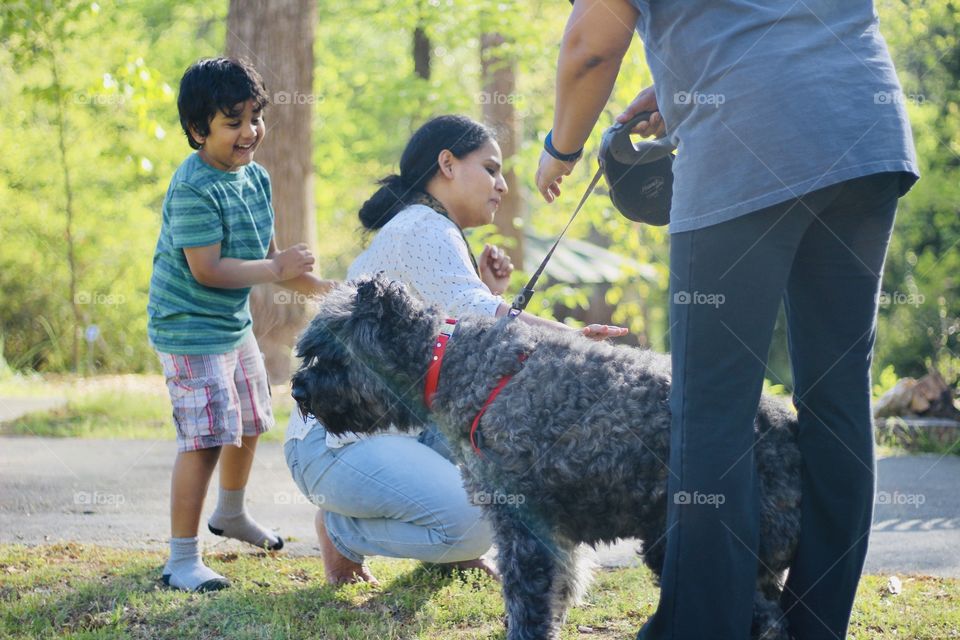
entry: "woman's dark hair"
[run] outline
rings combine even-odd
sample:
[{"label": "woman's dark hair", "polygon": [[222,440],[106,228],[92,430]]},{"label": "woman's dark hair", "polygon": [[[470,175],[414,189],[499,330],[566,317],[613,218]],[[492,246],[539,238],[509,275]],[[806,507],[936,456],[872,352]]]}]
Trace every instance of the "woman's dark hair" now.
[{"label": "woman's dark hair", "polygon": [[201,146],[191,135],[191,127],[202,136],[210,135],[209,125],[218,111],[229,117],[239,117],[236,107],[250,99],[254,100],[254,110],[262,110],[270,101],[261,76],[247,60],[221,57],[201,59],[188,68],[181,80],[177,105],[181,125],[191,147],[198,150]]},{"label": "woman's dark hair", "polygon": [[444,115],[432,119],[420,127],[407,143],[400,160],[400,173],[388,176],[378,181],[381,186],[360,208],[359,217],[364,229],[371,230],[380,229],[401,210],[417,198],[439,169],[437,161],[439,155],[444,149],[448,150],[457,158],[462,158],[476,150],[495,137],[491,129],[467,117],[456,115]]}]

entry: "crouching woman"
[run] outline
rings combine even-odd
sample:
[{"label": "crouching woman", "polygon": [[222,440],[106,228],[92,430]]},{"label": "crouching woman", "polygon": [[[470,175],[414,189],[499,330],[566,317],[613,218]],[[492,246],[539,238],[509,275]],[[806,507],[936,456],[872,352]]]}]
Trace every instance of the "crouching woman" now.
[{"label": "crouching woman", "polygon": [[[315,520],[328,582],[337,583],[352,581],[376,582],[363,559],[376,554],[495,572],[481,557],[491,546],[491,530],[478,507],[471,503],[445,440],[433,427],[413,436],[390,429],[378,434],[334,436],[313,418],[304,419],[295,411],[290,420],[285,447],[286,460],[297,485],[320,509]],[[379,274],[402,282],[428,306],[437,306],[454,318],[466,315],[504,316],[510,308],[500,296],[506,289],[514,265],[501,249],[487,244],[478,259],[473,256],[462,230],[491,223],[508,187],[502,174],[502,153],[490,129],[463,116],[442,116],[425,123],[410,139],[400,159],[400,173],[381,179],[379,188],[358,213],[364,229],[377,232],[367,249],[348,268],[348,279]],[[625,329],[592,324],[581,331],[590,338],[623,336]],[[572,328],[522,312],[519,320],[567,331]]]}]

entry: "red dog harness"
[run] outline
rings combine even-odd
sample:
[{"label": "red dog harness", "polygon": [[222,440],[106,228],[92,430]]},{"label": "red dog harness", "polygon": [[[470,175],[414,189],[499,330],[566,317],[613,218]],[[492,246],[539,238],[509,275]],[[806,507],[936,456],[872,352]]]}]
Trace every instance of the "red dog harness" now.
[{"label": "red dog harness", "polygon": [[[424,399],[427,409],[431,408],[433,398],[437,389],[442,362],[446,346],[454,330],[457,321],[453,319],[446,319],[444,327],[434,344],[433,355],[429,364],[426,379],[424,394]],[[502,390],[512,378],[513,374],[503,376],[490,394],[473,421],[470,432],[470,440],[472,448],[477,455],[483,456],[476,439],[477,431],[480,421],[486,410],[491,405]],[[527,359],[527,354],[521,354],[520,359],[521,363]]]},{"label": "red dog harness", "polygon": [[441,331],[434,345],[432,358],[428,367],[424,392],[424,401],[429,410],[432,405],[432,399],[436,392],[439,380],[439,376],[446,345],[455,328],[457,320],[449,318],[445,320],[445,326]]}]

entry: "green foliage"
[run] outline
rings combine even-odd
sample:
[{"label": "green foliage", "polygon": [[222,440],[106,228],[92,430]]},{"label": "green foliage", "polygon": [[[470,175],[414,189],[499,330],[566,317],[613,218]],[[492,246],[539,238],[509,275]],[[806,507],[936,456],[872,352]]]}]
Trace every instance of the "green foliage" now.
[{"label": "green foliage", "polygon": [[[171,2],[107,3],[33,1],[4,4],[0,32],[0,84],[6,99],[0,105],[0,138],[17,141],[0,159],[0,236],[5,247],[0,257],[0,287],[4,293],[0,318],[6,358],[17,369],[63,370],[72,367],[71,346],[75,335],[94,323],[101,331],[93,347],[96,364],[105,369],[140,371],[156,367],[146,337],[146,297],[162,199],[169,176],[188,151],[178,131],[174,85],[186,60],[218,51],[199,38],[198,11],[187,11]],[[67,259],[67,199],[71,198],[75,218],[71,226],[75,255],[73,269]],[[65,153],[62,157],[55,143],[62,129]],[[177,20],[179,13],[190,20],[189,32]],[[163,38],[167,31],[175,35],[176,47]],[[77,282],[71,301],[71,269]],[[221,42],[222,30],[211,39]]]},{"label": "green foliage", "polygon": [[896,227],[889,251],[881,301],[875,372],[893,365],[899,374],[919,377],[932,365],[939,367],[950,385],[960,382],[956,365],[960,352],[958,337],[960,320],[960,209],[960,51],[960,4],[951,1],[929,0],[914,2],[883,0],[878,3],[884,31],[897,64],[912,125],[923,177],[901,203]]},{"label": "green foliage", "polygon": [[[158,367],[146,339],[145,304],[162,199],[173,171],[189,152],[176,118],[175,93],[181,73],[194,59],[222,52],[228,1],[170,0],[16,0],[0,8],[0,138],[14,141],[0,158],[0,314],[3,360],[14,370],[62,371],[73,367],[73,338],[91,323],[102,330],[93,348],[96,367],[108,371],[155,371]],[[544,135],[551,125],[556,56],[569,10],[567,3],[505,1],[491,5],[460,0],[359,0],[320,5],[315,46],[314,155],[319,261],[323,274],[339,278],[365,243],[355,213],[381,177],[396,170],[402,148],[415,128],[432,115],[456,111],[480,118],[483,104],[480,51],[482,34],[499,31],[505,38],[499,58],[514,62],[517,90],[504,98],[516,105],[520,135],[516,154],[505,162],[525,203],[524,224],[543,237],[558,233],[592,174],[600,133],[650,79],[639,40],[629,50],[608,108],[587,144],[587,158],[564,183],[564,197],[552,206],[542,203],[532,180]],[[877,344],[876,373],[891,365],[902,375],[918,375],[931,363],[944,368],[950,382],[957,380],[959,319],[960,167],[960,53],[957,2],[942,0],[878,0],[883,29],[898,64],[925,177],[902,202],[885,277]],[[604,292],[614,323],[630,326],[632,339],[657,349],[668,350],[668,237],[665,230],[626,223],[613,208],[601,185],[569,232],[653,267],[654,278],[627,273]],[[590,292],[554,283],[538,291],[537,312],[587,305]],[[431,77],[427,81],[414,75],[412,34],[419,25],[431,40]],[[771,381],[790,387],[782,319],[771,352]],[[72,186],[74,269],[67,257],[66,174]],[[474,244],[491,235],[487,229],[473,231]],[[61,124],[65,146],[65,162],[57,144]],[[526,281],[517,273],[508,296]],[[71,274],[75,280],[75,300],[70,297]]]},{"label": "green foliage", "polygon": [[888,391],[895,385],[899,378],[895,370],[894,365],[890,364],[883,368],[883,369],[874,381],[873,390],[873,394],[874,398],[879,398]]}]

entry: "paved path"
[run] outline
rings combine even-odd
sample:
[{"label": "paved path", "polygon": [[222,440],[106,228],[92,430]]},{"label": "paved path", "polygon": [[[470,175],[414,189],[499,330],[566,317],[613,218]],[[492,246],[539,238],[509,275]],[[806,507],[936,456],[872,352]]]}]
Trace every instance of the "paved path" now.
[{"label": "paved path", "polygon": [[36,412],[53,410],[65,406],[67,402],[65,398],[21,397],[14,398],[8,397],[0,397],[0,423],[12,421],[26,414]]},{"label": "paved path", "polygon": [[[118,547],[163,549],[167,538],[170,472],[176,445],[171,441],[100,440],[5,437],[0,438],[0,542],[38,544],[69,540]],[[885,458],[879,461],[878,502],[866,571],[873,573],[919,573],[960,578],[960,457],[928,455]],[[306,501],[290,479],[279,443],[260,443],[249,489],[251,510],[262,524],[279,530],[289,542],[286,551],[294,555],[317,554],[311,522],[316,509]],[[597,561],[606,566],[624,566],[638,563],[634,541],[600,549]],[[202,540],[208,550],[241,549],[245,546],[202,532]],[[213,482],[207,501],[206,516],[214,506],[216,486]]]}]

